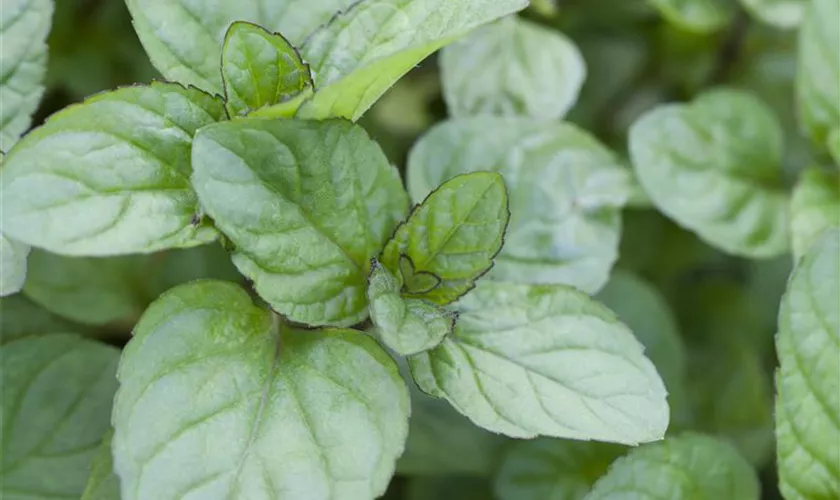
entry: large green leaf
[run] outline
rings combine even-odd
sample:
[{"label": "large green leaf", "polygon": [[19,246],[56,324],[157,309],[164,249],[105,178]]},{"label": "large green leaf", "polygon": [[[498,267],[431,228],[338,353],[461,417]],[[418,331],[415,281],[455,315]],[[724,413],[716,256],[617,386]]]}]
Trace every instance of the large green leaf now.
[{"label": "large green leaf", "polygon": [[689,104],[681,105],[673,104],[661,106],[647,113],[634,123],[630,131],[630,150],[633,163],[641,183],[658,209],[683,226],[693,231],[706,242],[729,253],[756,258],[773,257],[788,250],[788,197],[781,187],[782,132],[779,123],[769,108],[751,94],[730,90],[714,90],[702,94]]},{"label": "large green leaf", "polygon": [[831,131],[840,127],[840,3],[836,0],[811,0],[799,32],[799,40],[798,67],[796,73],[796,88],[799,118],[803,127],[820,147],[824,147],[827,138]]},{"label": "large green leaf", "polygon": [[607,474],[598,481],[584,500],[615,500],[632,498],[638,500],[720,500],[724,499],[759,500],[759,483],[754,470],[732,447],[727,444],[700,434],[687,433],[676,437],[670,437],[659,443],[648,444],[634,450],[614,463]]},{"label": "large green leaf", "polygon": [[521,118],[478,117],[451,121],[435,127],[414,146],[408,161],[408,187],[413,200],[419,202],[443,182],[459,174],[491,169],[502,174],[509,193],[511,218],[503,247],[489,276],[499,279],[530,283],[560,283],[572,285],[590,293],[596,292],[608,279],[609,271],[617,257],[621,219],[620,210],[630,193],[630,175],[626,168],[619,165],[614,155],[588,134],[569,124],[547,123]]},{"label": "large green leaf", "polygon": [[2,388],[3,441],[0,462],[0,496],[5,500],[44,500],[62,498],[79,498],[84,490],[91,463],[109,426],[110,405],[117,386],[115,375],[119,352],[114,348],[70,334],[53,334],[20,339],[0,347],[0,384]]},{"label": "large green leaf", "polygon": [[586,76],[586,69],[583,58],[574,43],[558,31],[548,29],[515,16],[511,16],[493,24],[478,29],[467,37],[444,48],[441,53],[440,62],[444,93],[450,116],[463,116],[487,114],[506,115],[521,115],[548,120],[562,118],[575,102]]},{"label": "large green leaf", "polygon": [[835,227],[825,232],[800,261],[791,278],[782,301],[779,319],[779,331],[776,342],[780,366],[777,376],[776,429],[779,474],[782,493],[789,500],[829,499],[840,497],[840,377],[840,359],[837,355],[840,342],[840,286],[840,231]]},{"label": "large green leaf", "polygon": [[312,67],[316,89],[314,98],[300,109],[303,117],[322,118],[338,116],[356,120],[396,81],[430,54],[481,25],[522,9],[527,5],[527,0],[460,0],[456,2],[446,0],[359,0],[308,38],[300,51]]},{"label": "large green leaf", "polygon": [[0,233],[0,297],[2,297],[16,293],[22,289],[26,278],[27,270],[27,258],[30,252],[30,247],[26,245],[11,239]]},{"label": "large green leaf", "polygon": [[119,375],[121,385],[114,404],[114,467],[121,481],[122,500],[146,499],[171,500],[191,497],[209,500],[242,498],[306,500],[331,498],[368,499],[383,494],[405,442],[409,407],[406,388],[394,362],[369,336],[350,330],[296,331],[278,325],[270,312],[254,306],[246,292],[233,284],[215,281],[198,281],[175,288],[153,303],[138,324],[121,360]]},{"label": "large green leaf", "polygon": [[80,332],[84,329],[46,310],[22,294],[17,294],[0,299],[0,344],[4,344],[23,337],[53,333]]},{"label": "large green leaf", "polygon": [[120,490],[119,479],[113,471],[113,462],[111,446],[113,433],[112,428],[103,438],[102,442],[92,463],[89,477],[84,491],[80,500],[116,500],[120,498]]},{"label": "large green leaf", "polygon": [[506,454],[494,481],[494,490],[499,500],[580,500],[588,493],[594,483],[606,472],[609,465],[626,451],[625,447],[613,444],[593,442],[585,442],[559,439],[539,438],[534,440],[522,441],[512,445]]},{"label": "large green leaf", "polygon": [[747,9],[758,19],[770,25],[782,28],[792,28],[796,27],[801,23],[807,6],[810,0],[740,0],[743,5]]},{"label": "large green leaf", "polygon": [[381,249],[407,211],[407,198],[396,169],[390,165],[381,150],[360,127],[342,120],[316,121],[245,119],[204,128],[198,135],[193,152],[194,184],[203,206],[235,247],[233,259],[240,271],[253,281],[257,292],[278,311],[299,322],[348,326],[359,322],[367,316],[366,287],[370,261]]},{"label": "large green leaf", "polygon": [[799,181],[793,191],[791,202],[791,227],[793,256],[797,259],[804,255],[816,239],[820,236],[823,231],[831,226],[840,224],[840,175],[837,170],[831,171],[814,167],[803,172]]},{"label": "large green leaf", "polygon": [[226,35],[222,55],[222,75],[228,110],[232,115],[241,115],[264,107],[287,102],[313,86],[308,66],[302,62],[295,48],[279,34],[273,34],[258,26],[245,22],[236,22],[231,26]]},{"label": "large green leaf", "polygon": [[[407,221],[400,225],[382,253],[382,263],[390,269],[397,270],[402,260],[409,262],[409,273],[433,277],[436,282],[429,290],[407,288],[407,294],[443,305],[450,303],[472,288],[476,280],[493,266],[493,259],[501,250],[510,215],[506,187],[500,174],[492,172],[475,172],[451,178],[428,195],[424,201],[413,210]],[[412,277],[403,272],[402,277],[406,281]]]},{"label": "large green leaf", "polygon": [[409,358],[412,374],[420,387],[431,395],[445,398],[477,425],[514,437],[531,437],[542,435],[633,444],[659,439],[663,436],[669,421],[665,388],[653,365],[644,355],[642,346],[608,309],[571,287],[556,285],[533,286],[484,281],[454,305],[460,314],[454,332],[437,348]]},{"label": "large green leaf", "polygon": [[648,0],[648,2],[658,9],[662,16],[675,25],[683,29],[694,32],[703,33],[714,32],[724,27],[732,18],[736,10],[736,3],[732,0]]},{"label": "large green leaf", "polygon": [[210,241],[216,237],[215,230],[202,220],[197,200],[189,184],[191,143],[196,129],[225,118],[223,103],[195,89],[167,83],[153,83],[149,86],[128,87],[98,95],[54,115],[41,127],[29,134],[7,155],[0,178],[4,201],[0,221],[5,235],[59,254],[97,256],[149,252],[172,247],[187,247]]},{"label": "large green leaf", "polygon": [[21,135],[30,127],[32,114],[35,112],[44,91],[43,82],[46,71],[47,55],[46,39],[49,32],[54,8],[53,0],[4,0],[2,15],[0,19],[0,104],[0,151],[8,151]]}]

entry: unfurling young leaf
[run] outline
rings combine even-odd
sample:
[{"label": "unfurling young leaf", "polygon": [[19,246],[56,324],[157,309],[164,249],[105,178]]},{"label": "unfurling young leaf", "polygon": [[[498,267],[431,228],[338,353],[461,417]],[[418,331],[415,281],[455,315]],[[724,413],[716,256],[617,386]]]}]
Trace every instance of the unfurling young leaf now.
[{"label": "unfurling young leaf", "polygon": [[211,241],[216,237],[215,229],[200,220],[200,208],[189,183],[191,142],[197,129],[226,117],[222,101],[195,89],[167,83],[153,83],[149,86],[133,86],[97,95],[54,115],[41,127],[28,134],[6,156],[0,179],[3,201],[0,225],[7,236],[58,254],[96,256],[151,252],[168,248],[193,246]]},{"label": "unfurling young leaf", "polygon": [[394,362],[369,336],[350,330],[297,331],[278,324],[271,313],[253,305],[248,295],[234,284],[214,281],[198,281],[169,290],[146,311],[124,351],[119,370],[120,387],[114,405],[114,467],[120,479],[123,500],[200,498],[209,500],[234,498],[314,500],[338,496],[350,499],[376,498],[384,492],[405,442],[409,409],[406,387]]},{"label": "unfurling young leaf", "polygon": [[665,388],[652,363],[644,356],[642,346],[608,309],[571,287],[556,285],[528,285],[483,281],[453,306],[460,313],[453,332],[436,348],[409,358],[412,375],[422,390],[434,396],[446,398],[456,409],[484,428],[514,437],[528,438],[541,435],[632,444],[661,439],[669,422]]},{"label": "unfurling young leaf", "polygon": [[505,243],[490,274],[492,278],[523,283],[569,284],[589,293],[595,293],[606,283],[611,268],[617,257],[621,220],[620,212],[631,191],[630,172],[619,164],[613,154],[589,134],[570,124],[546,123],[524,118],[478,117],[446,122],[431,129],[412,149],[408,162],[407,182],[412,199],[419,203],[440,184],[459,174],[484,170],[496,171],[503,175],[510,199],[511,220],[505,236]]},{"label": "unfurling young leaf", "polygon": [[796,79],[796,89],[799,118],[802,126],[819,148],[825,147],[825,142],[833,130],[840,129],[840,3],[836,0],[810,0],[799,34]]},{"label": "unfurling young leaf", "polygon": [[755,258],[766,258],[779,255],[788,250],[788,197],[781,187],[782,132],[779,123],[769,108],[751,94],[730,90],[715,90],[702,94],[689,104],[675,104],[663,105],[643,115],[630,129],[630,152],[639,180],[658,209],[681,225],[693,231],[706,242],[729,253]]},{"label": "unfurling young leaf", "polygon": [[586,76],[586,69],[583,58],[573,42],[557,31],[548,29],[515,16],[511,16],[495,23],[478,29],[467,37],[444,48],[440,57],[442,84],[450,115],[454,117],[485,114],[506,115],[518,115],[550,120],[563,117],[575,102]]},{"label": "unfurling young leaf", "polygon": [[790,279],[781,305],[776,343],[780,366],[777,376],[776,422],[777,456],[781,491],[788,500],[801,500],[837,498],[840,493],[840,359],[837,355],[840,342],[840,242],[840,231],[836,226],[825,231],[799,261]]},{"label": "unfurling young leaf", "polygon": [[439,279],[438,283],[426,291],[409,290],[405,295],[427,300],[440,305],[451,303],[473,287],[477,279],[492,267],[493,259],[502,247],[505,231],[510,216],[506,186],[500,174],[492,172],[475,172],[454,177],[441,185],[413,210],[407,221],[398,227],[393,237],[386,245],[381,258],[382,264],[392,270],[403,270],[406,266],[400,264],[408,258],[414,274],[425,273]]},{"label": "unfurling young leaf", "polygon": [[193,150],[193,183],[204,208],[234,245],[233,260],[241,272],[254,282],[255,289],[274,309],[295,321],[316,325],[351,326],[367,317],[366,290],[370,264],[407,210],[407,197],[395,168],[390,165],[379,147],[360,127],[341,120],[322,121],[243,119],[203,128],[197,136]]},{"label": "unfurling young leaf", "polygon": [[674,437],[670,437],[661,442],[643,445],[614,462],[607,474],[599,480],[584,500],[615,500],[631,498],[639,500],[717,500],[721,499],[758,500],[760,489],[758,479],[750,464],[743,459],[734,448],[723,442],[701,434],[685,433]]},{"label": "unfurling young leaf", "polygon": [[11,500],[66,498],[79,498],[84,490],[90,468],[104,435],[108,431],[110,408],[117,385],[115,376],[119,352],[114,348],[70,334],[52,334],[19,339],[0,347],[0,383],[2,390],[3,439],[0,466],[0,498]]},{"label": "unfurling young leaf", "polygon": [[[311,90],[312,80],[308,66],[302,62],[296,48],[279,34],[273,34],[258,26],[247,22],[236,22],[230,26],[225,38],[222,56],[222,75],[227,108],[231,115],[240,115],[272,105],[285,105],[291,100]],[[288,115],[294,115],[296,108],[288,110]]]},{"label": "unfurling young leaf", "polygon": [[411,355],[436,347],[444,337],[452,332],[455,318],[453,313],[445,311],[435,304],[422,299],[408,298],[401,296],[401,282],[389,270],[377,262],[373,262],[367,292],[371,318],[384,344],[400,355]]},{"label": "unfurling young leaf", "polygon": [[840,175],[836,169],[830,171],[816,167],[812,167],[802,173],[799,181],[793,191],[791,202],[791,220],[792,246],[794,258],[798,260],[805,254],[816,239],[829,227],[840,224]]}]

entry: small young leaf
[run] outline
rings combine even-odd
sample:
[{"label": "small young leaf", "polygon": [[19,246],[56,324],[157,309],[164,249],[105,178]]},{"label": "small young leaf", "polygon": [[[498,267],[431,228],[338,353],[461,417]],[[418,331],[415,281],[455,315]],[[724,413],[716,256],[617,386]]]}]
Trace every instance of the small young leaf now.
[{"label": "small young leaf", "polygon": [[770,25],[785,29],[797,27],[802,21],[807,5],[810,0],[740,0],[745,8],[750,11],[753,16]]},{"label": "small young leaf", "polygon": [[444,93],[450,115],[454,117],[485,114],[506,115],[520,115],[549,120],[562,118],[575,102],[586,76],[586,68],[583,58],[573,42],[560,33],[514,16],[510,16],[498,22],[478,29],[467,37],[444,48],[440,54],[441,75]]},{"label": "small young leaf", "polygon": [[148,303],[143,280],[145,271],[151,260],[150,256],[140,255],[104,258],[69,258],[34,249],[30,256],[28,279],[23,292],[42,307],[61,316],[83,324],[100,325],[123,319],[136,319]]},{"label": "small young leaf", "polygon": [[788,197],[781,187],[782,132],[779,123],[768,107],[750,94],[729,90],[714,90],[701,95],[688,105],[663,105],[644,115],[631,126],[629,137],[631,157],[640,181],[658,209],[683,226],[693,231],[706,242],[729,253],[755,258],[767,258],[782,254],[788,249]]},{"label": "small young leaf", "polygon": [[754,469],[728,444],[700,434],[687,433],[674,437],[669,437],[662,442],[647,444],[631,451],[628,455],[618,459],[610,468],[608,473],[599,480],[584,500],[614,500],[630,498],[641,500],[719,500],[723,499],[758,500],[760,488]]},{"label": "small young leaf", "polygon": [[366,287],[370,260],[375,257],[407,210],[407,197],[396,169],[390,165],[378,145],[359,127],[342,120],[316,121],[243,119],[204,128],[197,136],[193,150],[194,185],[204,208],[235,246],[233,260],[242,273],[253,281],[257,292],[278,311],[296,321],[316,325],[350,326],[367,317]]},{"label": "small young leaf", "polygon": [[587,442],[559,439],[539,438],[513,444],[505,455],[494,481],[494,490],[499,500],[580,500],[587,494],[597,479],[605,473],[612,462],[626,451],[625,447],[609,443]]},{"label": "small young leaf", "polygon": [[429,195],[411,214],[406,222],[399,226],[393,237],[386,245],[382,255],[382,263],[391,270],[399,269],[402,255],[408,257],[411,261],[414,272],[431,274],[440,280],[439,284],[425,293],[415,294],[419,297],[441,305],[452,302],[472,288],[476,279],[492,268],[494,257],[502,247],[509,216],[507,190],[500,174],[492,172],[475,172],[454,177],[444,183]]},{"label": "small young leaf", "polygon": [[185,498],[220,499],[236,498],[319,499],[340,496],[346,498],[375,498],[384,492],[405,442],[409,409],[406,387],[393,361],[369,336],[350,330],[296,331],[277,327],[271,313],[253,305],[248,295],[234,284],[214,281],[198,281],[172,289],[151,305],[135,328],[134,336],[124,350],[119,372],[120,386],[114,405],[114,465],[121,482],[123,500],[147,499],[172,500]]},{"label": "small young leaf", "polygon": [[32,115],[35,111],[44,92],[43,81],[46,73],[47,53],[46,39],[50,29],[54,7],[53,0],[4,0],[0,30],[0,101],[0,151],[8,151],[25,131],[30,127]]},{"label": "small young leaf", "polygon": [[435,349],[409,358],[412,373],[420,388],[434,396],[446,398],[462,413],[484,428],[514,437],[531,437],[542,435],[633,444],[659,439],[664,435],[669,420],[665,388],[653,365],[643,354],[643,348],[624,325],[607,309],[583,293],[566,286],[554,285],[533,286],[484,281],[455,305],[460,314],[453,333]]},{"label": "small young leaf", "polygon": [[802,257],[823,231],[831,226],[840,224],[840,175],[836,169],[832,171],[814,167],[802,172],[800,179],[793,191],[791,202],[791,217],[792,247],[795,261]]},{"label": "small young leaf", "polygon": [[53,333],[76,332],[83,332],[84,328],[74,324],[44,309],[22,294],[16,294],[11,296],[0,299],[0,345],[4,345],[10,342],[23,337]]},{"label": "small young leaf", "polygon": [[483,170],[493,170],[502,174],[509,193],[511,217],[503,248],[490,275],[495,278],[514,282],[568,284],[594,294],[605,284],[617,255],[621,222],[620,209],[625,203],[630,191],[630,172],[618,163],[614,155],[591,136],[570,124],[544,123],[535,120],[484,116],[447,122],[432,129],[413,148],[408,159],[407,180],[412,200],[419,202],[443,182],[459,174]]},{"label": "small young leaf", "polygon": [[800,31],[796,76],[796,90],[799,116],[801,124],[816,144],[823,148],[829,132],[840,127],[840,58],[840,3],[836,0],[810,0]]},{"label": "small young leaf", "polygon": [[344,12],[340,13],[325,26],[313,33],[306,41],[301,50],[305,58],[312,66],[316,90],[315,97],[301,108],[302,116],[308,118],[344,117],[355,121],[397,80],[429,55],[479,26],[524,8],[527,4],[527,0],[461,0],[454,2],[447,0],[366,0],[356,2]]},{"label": "small young leaf", "polygon": [[288,101],[313,86],[308,66],[302,62],[296,49],[284,38],[279,34],[273,34],[258,26],[245,22],[236,22],[230,26],[225,38],[222,56],[222,75],[228,110],[231,115],[243,115],[254,110]]},{"label": "small young leaf", "polygon": [[707,33],[716,31],[724,27],[734,15],[736,8],[735,2],[731,0],[648,0],[668,21],[681,28],[692,32]]},{"label": "small young leaf", "polygon": [[114,500],[120,498],[120,488],[119,479],[114,472],[111,445],[113,433],[113,429],[110,429],[104,437],[92,464],[86,487],[82,495],[81,500]]},{"label": "small young leaf", "polygon": [[153,83],[149,86],[128,87],[98,95],[53,115],[43,126],[27,135],[7,155],[0,178],[3,202],[0,224],[7,236],[58,254],[96,256],[151,252],[172,247],[187,247],[211,241],[216,237],[215,231],[205,223],[194,224],[194,216],[200,212],[196,198],[189,184],[191,142],[196,129],[222,119],[226,115],[222,102],[195,89],[167,83]]},{"label": "small young leaf", "polygon": [[780,367],[777,374],[776,427],[778,462],[781,492],[788,499],[824,499],[840,497],[840,390],[840,359],[837,355],[837,347],[840,342],[840,289],[838,278],[840,274],[840,230],[836,227],[824,232],[799,262],[791,277],[781,305],[776,343]]},{"label": "small young leaf", "polygon": [[423,299],[403,298],[400,294],[401,285],[398,279],[376,261],[372,266],[371,274],[368,280],[367,296],[369,301],[371,318],[383,343],[398,354],[405,356],[414,354],[434,348],[451,332],[454,324],[454,315]]},{"label": "small young leaf", "polygon": [[2,389],[3,441],[0,468],[0,498],[12,500],[79,498],[85,487],[90,465],[109,426],[109,411],[117,384],[115,376],[119,352],[114,348],[70,334],[53,334],[20,339],[4,345],[0,351],[0,385]]},{"label": "small young leaf", "polygon": [[27,258],[30,252],[30,247],[26,245],[13,240],[0,233],[0,297],[4,297],[18,292],[22,289],[26,279],[27,269]]}]

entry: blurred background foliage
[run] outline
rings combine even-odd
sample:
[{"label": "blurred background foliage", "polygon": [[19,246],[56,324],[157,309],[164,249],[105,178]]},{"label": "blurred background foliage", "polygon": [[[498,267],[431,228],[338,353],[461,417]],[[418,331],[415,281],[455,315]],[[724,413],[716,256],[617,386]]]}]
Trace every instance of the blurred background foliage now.
[{"label": "blurred background foliage", "polygon": [[[685,384],[672,400],[674,429],[697,429],[728,438],[761,472],[764,499],[779,499],[773,463],[772,405],[775,358],[773,343],[779,301],[792,264],[790,255],[767,261],[751,261],[720,253],[652,209],[643,196],[624,212],[621,252],[612,281],[599,297],[637,332],[658,331],[657,338],[672,338],[672,343],[649,349],[652,358],[661,357],[660,371],[668,385]],[[661,103],[688,100],[710,85],[725,85],[751,89],[776,111],[786,130],[785,180],[792,186],[799,172],[815,161],[797,129],[793,104],[796,63],[796,31],[767,25],[765,19],[746,7],[760,2],[718,0],[708,3],[709,13],[698,22],[685,23],[676,12],[666,16],[656,8],[657,0],[535,0],[523,17],[563,32],[581,49],[588,72],[579,100],[566,118],[589,130],[626,159],[627,128],[642,113]],[[2,299],[6,313],[2,315],[3,343],[32,331],[81,330],[122,346],[139,314],[160,293],[176,284],[200,277],[241,280],[219,244],[146,256],[99,259],[67,259],[36,250],[31,257],[25,293]],[[442,498],[485,499],[515,491],[518,460],[548,461],[540,453],[568,453],[580,470],[568,471],[570,480],[592,481],[605,471],[609,460],[593,458],[589,463],[570,442],[546,444],[544,439],[526,443],[502,438],[475,427],[446,405],[417,393],[407,452],[386,498],[418,500]],[[36,125],[54,112],[99,91],[157,78],[132,28],[123,0],[58,0],[50,43],[47,92],[35,120]],[[446,117],[437,64],[433,56],[399,82],[360,122],[402,169],[412,143],[433,124]],[[548,481],[558,471],[530,468]]]}]

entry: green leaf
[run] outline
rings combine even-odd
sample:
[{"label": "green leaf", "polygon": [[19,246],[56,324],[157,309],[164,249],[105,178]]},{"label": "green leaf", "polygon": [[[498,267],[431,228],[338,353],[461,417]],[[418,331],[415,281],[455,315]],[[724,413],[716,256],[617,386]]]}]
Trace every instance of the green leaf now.
[{"label": "green leaf", "polygon": [[442,341],[444,337],[452,332],[455,316],[451,313],[443,310],[434,304],[421,299],[404,298],[400,295],[401,283],[388,269],[374,261],[368,283],[367,297],[370,303],[370,315],[380,337],[385,345],[397,353],[404,356],[414,354],[434,348]]},{"label": "green leaf", "polygon": [[484,281],[455,305],[460,314],[453,333],[435,349],[409,358],[412,373],[420,388],[434,396],[445,398],[476,424],[495,432],[525,438],[540,435],[631,444],[660,439],[668,426],[668,409],[665,389],[653,365],[643,354],[643,348],[624,325],[618,322],[613,313],[583,293],[566,286],[552,285],[533,286]]},{"label": "green leaf", "polygon": [[797,27],[802,21],[807,5],[810,0],[741,0],[741,2],[748,11],[755,17],[765,23],[779,28],[788,29]]},{"label": "green leaf", "polygon": [[35,249],[30,256],[28,278],[23,291],[31,299],[46,309],[61,316],[84,324],[101,325],[124,319],[133,323],[148,303],[144,287],[144,273],[150,261],[151,256],[131,256],[104,258],[70,258]]},{"label": "green leaf", "polygon": [[433,128],[413,148],[408,160],[407,182],[412,199],[419,202],[444,181],[462,173],[486,170],[496,171],[502,174],[509,193],[511,218],[503,247],[490,274],[493,278],[524,283],[559,283],[572,285],[590,293],[596,293],[608,279],[609,271],[617,257],[621,220],[620,211],[630,192],[630,173],[618,163],[614,155],[588,134],[570,124],[544,123],[523,118],[477,117],[446,122]]},{"label": "green leaf", "polygon": [[630,498],[641,500],[714,500],[723,499],[758,500],[760,486],[754,470],[730,445],[700,434],[687,433],[674,437],[670,437],[661,442],[648,444],[638,448],[613,463],[608,473],[597,482],[585,500],[625,499]]},{"label": "green leaf", "polygon": [[204,208],[235,246],[233,260],[241,272],[253,281],[257,292],[279,312],[296,321],[316,325],[348,326],[359,322],[367,316],[366,288],[370,262],[379,252],[407,211],[407,198],[396,169],[391,166],[377,144],[359,127],[343,120],[315,121],[244,119],[204,128],[198,135],[193,151],[194,185]]},{"label": "green leaf", "polygon": [[658,209],[684,227],[693,231],[704,241],[729,253],[754,258],[769,258],[786,252],[788,248],[788,197],[781,187],[782,132],[779,123],[769,108],[751,94],[730,90],[714,90],[702,94],[689,104],[675,104],[663,105],[643,115],[630,129],[630,152],[639,180]]},{"label": "green leaf", "polygon": [[436,304],[445,305],[455,300],[474,286],[475,281],[493,266],[493,259],[500,251],[510,215],[506,187],[500,174],[492,172],[475,172],[451,178],[430,193],[422,203],[413,210],[407,221],[400,225],[383,251],[381,261],[388,269],[399,270],[402,256],[409,258],[416,273],[427,273],[439,279],[439,283],[426,292],[408,295],[426,299]]},{"label": "green leaf", "polygon": [[312,80],[308,65],[302,62],[296,48],[279,34],[273,34],[258,26],[245,22],[236,22],[230,26],[225,38],[222,56],[222,75],[228,111],[233,115],[243,115],[254,110],[288,101],[312,86]]},{"label": "green leaf", "polygon": [[151,252],[172,247],[188,247],[213,240],[217,236],[211,225],[201,221],[201,213],[195,196],[189,184],[191,142],[196,129],[225,118],[223,103],[195,89],[167,83],[153,83],[149,86],[128,87],[98,95],[53,115],[43,126],[29,134],[7,155],[0,178],[4,206],[0,221],[7,236],[58,254],[96,256]]},{"label": "green leaf", "polygon": [[823,148],[827,137],[832,130],[840,127],[840,4],[835,0],[811,0],[799,31],[798,66],[796,72],[796,89],[799,119],[804,129],[819,146]]},{"label": "green leaf", "polygon": [[18,139],[31,125],[31,117],[36,110],[44,91],[43,81],[46,73],[47,55],[46,39],[50,29],[54,5],[52,0],[3,0],[3,13],[0,26],[0,101],[3,105],[0,111],[0,150],[8,151]]},{"label": "green leaf", "polygon": [[494,481],[494,490],[499,500],[580,500],[588,493],[594,483],[606,472],[609,465],[627,450],[623,446],[604,443],[542,438],[533,440],[517,442],[507,452]]},{"label": "green leaf", "polygon": [[247,21],[264,27],[271,32],[279,32],[294,45],[298,46],[314,30],[329,21],[338,12],[348,8],[358,0],[285,0],[281,2],[262,0],[239,0],[235,2],[196,0],[126,0],[137,33],[155,67],[168,79],[185,84],[195,85],[211,93],[222,94],[223,86],[219,69],[225,35],[230,25],[236,21]]},{"label": "green leaf", "polygon": [[731,20],[736,10],[736,3],[731,0],[648,0],[661,14],[669,22],[685,30],[700,33],[708,33],[720,30]]},{"label": "green leaf", "polygon": [[[254,306],[246,293],[234,284],[212,281],[200,281],[181,286],[161,296],[144,314],[123,354],[119,372],[120,386],[114,406],[114,465],[121,482],[123,500],[150,498],[165,500],[192,497],[206,499],[243,498],[310,499],[336,497],[373,498],[383,494],[405,442],[409,409],[406,387],[392,359],[369,336],[350,330],[298,331],[276,326],[272,313]],[[206,455],[206,449],[225,451]]]},{"label": "green leaf", "polygon": [[454,2],[447,0],[360,0],[308,37],[301,50],[305,60],[310,62],[315,81],[316,92],[313,98],[301,108],[302,117],[310,118],[344,117],[355,121],[389,88],[401,77],[430,54],[481,25],[515,12],[527,6],[527,0],[461,0]]},{"label": "green leaf", "polygon": [[791,219],[792,245],[794,258],[798,259],[805,254],[810,247],[823,231],[831,226],[840,224],[840,175],[836,169],[832,171],[814,167],[803,172],[793,191],[791,202]]},{"label": "green leaf", "polygon": [[558,119],[564,116],[576,101],[586,76],[586,68],[583,58],[574,43],[561,33],[511,15],[498,22],[478,29],[467,37],[444,48],[440,54],[441,76],[449,114],[454,117],[486,114],[505,115],[520,115],[549,120]]},{"label": "green leaf", "polygon": [[19,338],[36,335],[42,335],[50,333],[77,332],[81,333],[84,329],[44,309],[22,294],[17,294],[0,299],[0,345],[4,345]]},{"label": "green leaf", "polygon": [[778,462],[781,491],[787,500],[835,498],[840,494],[840,381],[840,359],[837,355],[837,347],[840,342],[840,289],[837,278],[840,274],[840,230],[836,227],[825,232],[799,262],[792,275],[782,301],[779,318],[779,331],[776,341],[780,367],[777,373],[776,426]]},{"label": "green leaf", "polygon": [[115,500],[120,498],[120,488],[119,479],[113,471],[113,463],[111,445],[113,433],[111,428],[104,437],[95,458],[92,463],[90,475],[86,486],[81,498],[81,500]]},{"label": "green leaf", "polygon": [[21,500],[67,498],[79,498],[85,486],[91,462],[109,425],[109,411],[117,385],[115,375],[119,352],[114,348],[70,334],[55,334],[20,339],[5,345],[0,350],[0,381],[2,388],[2,408],[4,437],[0,462],[0,495],[5,500]]},{"label": "green leaf", "polygon": [[26,279],[27,269],[27,258],[30,252],[29,246],[8,238],[0,232],[0,297],[2,297],[19,292],[22,288]]}]

